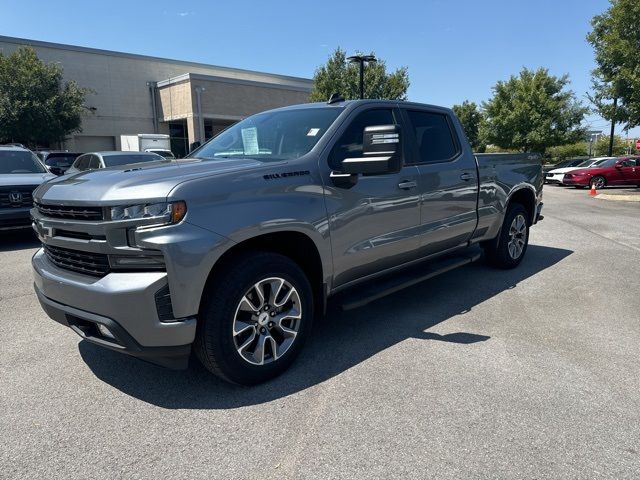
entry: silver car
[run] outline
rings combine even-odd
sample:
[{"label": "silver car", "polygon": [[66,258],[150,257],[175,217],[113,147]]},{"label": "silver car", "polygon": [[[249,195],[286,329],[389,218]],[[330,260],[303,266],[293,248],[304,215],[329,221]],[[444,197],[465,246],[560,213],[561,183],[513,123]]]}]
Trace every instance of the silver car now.
[{"label": "silver car", "polygon": [[156,153],[146,152],[133,152],[111,151],[104,151],[102,152],[92,152],[81,155],[75,160],[73,164],[65,173],[70,174],[89,170],[93,170],[112,167],[119,167],[125,165],[158,161],[165,162],[168,160]]}]

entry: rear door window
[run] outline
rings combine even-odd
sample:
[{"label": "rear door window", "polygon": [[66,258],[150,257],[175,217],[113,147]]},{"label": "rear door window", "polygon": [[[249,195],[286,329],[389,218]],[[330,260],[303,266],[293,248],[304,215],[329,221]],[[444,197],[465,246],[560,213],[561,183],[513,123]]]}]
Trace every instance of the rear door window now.
[{"label": "rear door window", "polygon": [[438,113],[415,110],[408,110],[407,115],[415,137],[416,144],[418,151],[418,163],[434,163],[448,161],[454,159],[460,152],[459,144],[448,119],[447,115]]}]

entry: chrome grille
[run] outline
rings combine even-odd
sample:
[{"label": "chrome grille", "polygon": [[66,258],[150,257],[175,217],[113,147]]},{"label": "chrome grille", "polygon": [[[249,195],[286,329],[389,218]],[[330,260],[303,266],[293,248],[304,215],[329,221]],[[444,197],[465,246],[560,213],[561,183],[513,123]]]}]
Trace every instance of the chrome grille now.
[{"label": "chrome grille", "polygon": [[70,206],[36,204],[37,209],[43,216],[55,218],[94,221],[99,221],[104,219],[103,207],[92,207]]},{"label": "chrome grille", "polygon": [[0,208],[7,208],[30,207],[33,205],[33,192],[39,185],[31,185],[29,186],[6,186],[0,187]]},{"label": "chrome grille", "polygon": [[108,255],[89,252],[80,251],[46,245],[44,245],[45,254],[52,263],[61,268],[77,272],[95,276],[104,276],[109,273],[110,269]]}]

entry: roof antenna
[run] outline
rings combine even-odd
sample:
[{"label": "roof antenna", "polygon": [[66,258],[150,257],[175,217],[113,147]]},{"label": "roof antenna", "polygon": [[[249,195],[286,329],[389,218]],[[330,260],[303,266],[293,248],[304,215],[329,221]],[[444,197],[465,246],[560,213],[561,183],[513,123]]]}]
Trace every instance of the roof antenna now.
[{"label": "roof antenna", "polygon": [[333,93],[330,97],[327,103],[330,104],[346,101],[345,100],[339,93]]}]

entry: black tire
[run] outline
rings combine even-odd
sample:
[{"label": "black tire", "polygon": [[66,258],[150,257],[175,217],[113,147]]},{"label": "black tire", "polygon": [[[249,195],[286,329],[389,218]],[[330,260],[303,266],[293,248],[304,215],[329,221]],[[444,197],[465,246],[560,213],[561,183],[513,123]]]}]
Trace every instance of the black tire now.
[{"label": "black tire", "polygon": [[602,185],[596,188],[602,188],[606,187],[606,178],[602,176],[598,175],[599,176],[595,176],[590,180],[589,184],[590,188],[593,188],[600,180],[602,181]]},{"label": "black tire", "polygon": [[[483,245],[486,259],[493,266],[504,269],[509,269],[517,267],[524,257],[528,246],[530,221],[530,216],[524,206],[518,203],[514,203],[509,206],[501,229],[498,238]],[[515,258],[509,253],[510,229],[514,221],[519,215],[523,217],[524,221],[524,245],[520,254]]]},{"label": "black tire", "polygon": [[[279,254],[254,252],[243,254],[227,264],[227,269],[205,290],[194,345],[195,354],[206,369],[225,380],[234,383],[245,385],[251,385],[263,382],[277,376],[286,370],[296,358],[311,330],[314,309],[312,289],[306,275],[298,265],[287,257]],[[302,307],[297,334],[290,346],[280,357],[262,365],[253,364],[242,357],[235,345],[233,331],[236,312],[243,298],[253,286],[270,277],[277,277],[285,280],[297,291]]]}]

